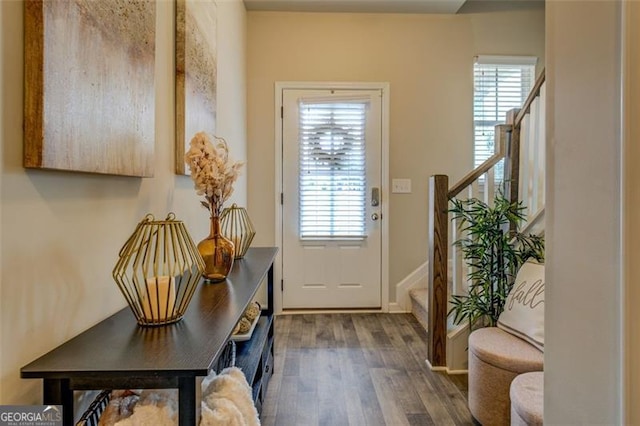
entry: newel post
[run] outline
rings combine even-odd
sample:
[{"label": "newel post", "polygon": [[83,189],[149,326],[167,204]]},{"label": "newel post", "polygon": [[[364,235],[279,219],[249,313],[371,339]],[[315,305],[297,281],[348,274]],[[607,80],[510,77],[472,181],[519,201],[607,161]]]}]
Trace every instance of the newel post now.
[{"label": "newel post", "polygon": [[429,181],[429,226],[428,267],[429,271],[428,280],[429,297],[428,304],[428,361],[432,368],[446,367],[446,345],[448,298],[447,285],[448,235],[448,175],[432,175]]}]

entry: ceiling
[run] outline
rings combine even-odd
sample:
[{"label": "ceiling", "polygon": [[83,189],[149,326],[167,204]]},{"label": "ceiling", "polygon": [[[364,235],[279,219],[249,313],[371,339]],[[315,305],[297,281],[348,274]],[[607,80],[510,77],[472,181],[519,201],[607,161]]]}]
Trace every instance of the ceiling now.
[{"label": "ceiling", "polygon": [[337,12],[360,13],[432,13],[436,14],[477,13],[502,11],[506,10],[539,9],[544,8],[544,0],[243,0],[248,11],[284,11],[307,12]]}]

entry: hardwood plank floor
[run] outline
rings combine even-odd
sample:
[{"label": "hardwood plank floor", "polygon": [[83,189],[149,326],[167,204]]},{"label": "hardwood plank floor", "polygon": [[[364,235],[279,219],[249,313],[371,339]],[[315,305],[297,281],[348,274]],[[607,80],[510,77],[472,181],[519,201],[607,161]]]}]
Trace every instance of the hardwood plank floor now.
[{"label": "hardwood plank floor", "polygon": [[364,314],[303,314],[278,316],[275,328],[275,366],[264,403],[261,419],[263,426],[363,426],[474,425],[474,421],[467,408],[467,376],[449,376],[445,373],[433,372],[428,368],[425,361],[427,352],[426,333],[412,314]]}]

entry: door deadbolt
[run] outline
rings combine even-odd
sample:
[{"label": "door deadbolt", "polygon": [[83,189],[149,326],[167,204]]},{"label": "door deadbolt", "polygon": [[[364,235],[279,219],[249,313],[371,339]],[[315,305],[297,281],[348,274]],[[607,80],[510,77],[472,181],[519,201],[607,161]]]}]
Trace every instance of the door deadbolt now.
[{"label": "door deadbolt", "polygon": [[371,215],[371,219],[374,221],[376,221],[380,218],[379,217],[378,213],[374,213]]},{"label": "door deadbolt", "polygon": [[378,187],[372,187],[371,192],[371,206],[375,207],[379,205],[380,201],[380,192]]}]

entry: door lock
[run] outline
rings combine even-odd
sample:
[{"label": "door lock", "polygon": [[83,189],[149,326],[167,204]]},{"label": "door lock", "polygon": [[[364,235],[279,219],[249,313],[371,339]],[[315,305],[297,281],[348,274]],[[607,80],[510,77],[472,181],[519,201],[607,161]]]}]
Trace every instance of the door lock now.
[{"label": "door lock", "polygon": [[371,219],[374,221],[376,221],[380,218],[379,217],[378,213],[374,213],[371,215]]},{"label": "door lock", "polygon": [[372,187],[371,192],[371,206],[375,207],[379,205],[380,203],[380,192],[378,187]]}]

